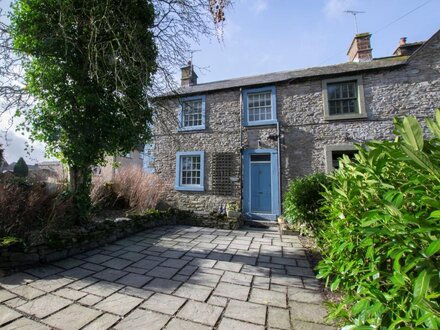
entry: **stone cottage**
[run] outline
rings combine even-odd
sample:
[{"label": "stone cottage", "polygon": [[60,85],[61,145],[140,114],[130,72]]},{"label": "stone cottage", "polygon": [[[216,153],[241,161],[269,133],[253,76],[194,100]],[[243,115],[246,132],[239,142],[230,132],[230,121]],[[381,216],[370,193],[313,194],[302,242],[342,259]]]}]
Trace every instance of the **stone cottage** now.
[{"label": "stone cottage", "polygon": [[226,202],[237,201],[244,215],[250,218],[273,220],[281,213],[281,202],[290,180],[318,171],[328,172],[335,168],[342,154],[352,154],[355,149],[353,143],[361,143],[374,139],[392,139],[392,121],[395,116],[414,115],[420,118],[432,116],[435,108],[440,107],[440,30],[425,42],[409,43],[402,37],[393,56],[373,59],[369,33],[363,33],[355,36],[349,48],[347,63],[198,84],[196,74],[191,63],[182,69],[181,87],[177,93],[161,99],[152,147],[152,165],[158,175],[171,184],[165,201],[171,206],[202,212],[210,212]]}]

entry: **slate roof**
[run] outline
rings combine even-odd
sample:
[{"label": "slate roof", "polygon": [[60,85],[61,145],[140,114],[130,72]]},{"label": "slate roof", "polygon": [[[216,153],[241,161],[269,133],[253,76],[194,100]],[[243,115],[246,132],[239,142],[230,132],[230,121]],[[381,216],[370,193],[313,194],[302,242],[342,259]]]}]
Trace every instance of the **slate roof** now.
[{"label": "slate roof", "polygon": [[183,95],[193,94],[218,90],[262,85],[299,80],[316,77],[328,76],[346,74],[352,74],[363,71],[391,68],[405,64],[408,58],[403,56],[398,57],[394,57],[383,59],[378,59],[368,62],[349,62],[341,64],[309,68],[290,71],[284,71],[259,75],[238,78],[198,84],[193,86],[179,88],[176,94]]},{"label": "slate roof", "polygon": [[410,56],[394,56],[379,58],[369,62],[350,62],[334,65],[315,67],[290,71],[284,71],[259,75],[238,78],[212,82],[198,84],[193,86],[179,88],[176,92],[163,95],[165,97],[195,94],[226,89],[263,85],[286,82],[293,82],[297,80],[301,80],[325,77],[347,75],[368,71],[385,69],[392,69],[404,65],[409,62],[433,40],[440,35],[440,29],[425,42],[408,43],[407,45],[414,46],[420,44],[420,47]]}]

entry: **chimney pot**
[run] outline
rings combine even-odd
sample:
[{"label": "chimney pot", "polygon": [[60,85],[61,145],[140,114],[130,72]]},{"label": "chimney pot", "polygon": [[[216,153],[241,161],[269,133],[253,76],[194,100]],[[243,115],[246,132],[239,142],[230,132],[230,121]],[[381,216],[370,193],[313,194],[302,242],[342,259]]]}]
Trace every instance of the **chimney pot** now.
[{"label": "chimney pot", "polygon": [[356,34],[353,40],[347,53],[350,62],[366,62],[372,60],[372,50],[370,41],[371,35],[370,33],[359,33],[361,34]]},{"label": "chimney pot", "polygon": [[192,62],[190,59],[187,66],[181,68],[181,85],[182,87],[186,87],[190,86],[197,85],[197,81],[198,75],[194,72],[194,68],[192,64]]},{"label": "chimney pot", "polygon": [[400,40],[399,45],[401,46],[406,44],[407,38],[408,37],[401,37]]}]

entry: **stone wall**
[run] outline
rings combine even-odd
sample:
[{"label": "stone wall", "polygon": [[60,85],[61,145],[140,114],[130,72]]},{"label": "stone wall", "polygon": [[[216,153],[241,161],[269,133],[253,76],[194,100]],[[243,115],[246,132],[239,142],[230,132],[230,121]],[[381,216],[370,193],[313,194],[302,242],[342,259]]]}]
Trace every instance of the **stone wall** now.
[{"label": "stone wall", "polygon": [[[422,49],[413,55],[407,64],[398,67],[355,73],[362,76],[367,118],[348,120],[325,120],[322,87],[322,79],[335,77],[315,77],[289,83],[276,84],[277,115],[281,128],[281,160],[283,193],[286,189],[288,182],[294,178],[318,171],[326,171],[325,146],[357,142],[361,143],[374,139],[392,139],[393,118],[397,116],[414,115],[420,118],[432,116],[435,108],[440,107],[440,33]],[[233,152],[241,159],[240,146],[244,149],[269,148],[277,149],[276,141],[268,139],[269,134],[276,133],[276,126],[241,127],[240,112],[240,89],[206,92],[206,129],[202,131],[178,133],[177,128],[177,121],[168,121],[168,125],[157,125],[155,134],[154,165],[157,173],[174,187],[176,158],[176,151],[205,151],[205,192],[188,192],[169,190],[166,200],[171,206],[198,211],[211,211],[224,202],[241,199],[241,181],[236,183],[234,196],[227,197],[214,195],[211,188],[211,161],[213,152]],[[179,107],[178,100],[169,100],[167,116],[176,119]],[[236,171],[241,174],[241,167],[238,161]]]},{"label": "stone wall", "polygon": [[92,223],[85,227],[68,230],[47,233],[31,242],[27,242],[24,244],[20,242],[6,246],[0,246],[0,277],[14,271],[37,264],[42,264],[62,259],[112,242],[138,232],[160,226],[175,225],[187,225],[223,229],[231,230],[240,228],[242,224],[242,219],[229,218],[224,215],[212,214],[195,214],[191,212],[183,212],[172,209],[164,212],[154,212],[150,214],[140,215],[133,215],[128,218],[115,219],[116,221],[106,221],[98,223]]}]

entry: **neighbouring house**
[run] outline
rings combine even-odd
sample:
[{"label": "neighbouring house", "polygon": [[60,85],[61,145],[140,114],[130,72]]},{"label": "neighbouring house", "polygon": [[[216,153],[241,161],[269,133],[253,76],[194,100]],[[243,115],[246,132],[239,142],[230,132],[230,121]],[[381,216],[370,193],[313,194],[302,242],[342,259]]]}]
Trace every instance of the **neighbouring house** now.
[{"label": "neighbouring house", "polygon": [[[92,169],[93,176],[102,178],[105,181],[111,181],[119,170],[132,166],[143,168],[143,146],[140,146],[132,151],[122,156],[106,156],[106,164],[102,166],[94,166]],[[44,169],[56,173],[58,180],[68,180],[68,171],[66,167],[62,165],[59,161],[44,161],[37,164],[40,170]]]},{"label": "neighbouring house", "polygon": [[44,161],[37,164],[39,169],[47,172],[53,174],[49,176],[48,176],[46,180],[47,181],[60,181],[67,180],[67,169],[58,161]]},{"label": "neighbouring house", "polygon": [[108,156],[105,166],[95,166],[93,169],[93,175],[96,176],[101,177],[106,181],[112,181],[116,173],[122,169],[133,166],[143,168],[143,145],[124,155],[120,156]]},{"label": "neighbouring house", "polygon": [[355,151],[354,143],[362,143],[374,139],[392,139],[393,117],[411,115],[421,118],[432,116],[435,108],[440,107],[440,30],[425,42],[407,43],[403,37],[393,55],[385,58],[373,58],[369,32],[355,35],[349,49],[347,63],[198,84],[192,63],[182,69],[181,86],[177,93],[163,96],[160,101],[152,148],[152,165],[159,176],[174,183],[167,193],[166,202],[174,207],[202,212],[216,210],[226,202],[240,202],[243,214],[249,218],[274,220],[281,212],[282,197],[292,179],[318,171],[329,172],[338,166],[338,159],[344,154],[352,155]]}]

